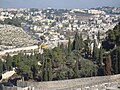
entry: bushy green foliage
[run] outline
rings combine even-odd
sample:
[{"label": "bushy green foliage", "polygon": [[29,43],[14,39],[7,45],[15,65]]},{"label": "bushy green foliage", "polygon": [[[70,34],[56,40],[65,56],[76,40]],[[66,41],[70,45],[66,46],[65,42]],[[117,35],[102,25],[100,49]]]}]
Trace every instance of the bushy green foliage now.
[{"label": "bushy green foliage", "polygon": [[[0,71],[11,70],[13,66],[14,67],[18,67],[19,71],[18,74],[24,77],[26,81],[27,80],[32,79],[42,81],[61,80],[67,79],[71,79],[83,77],[88,77],[92,76],[99,75],[98,72],[102,72],[102,76],[104,72],[103,73],[104,68],[103,66],[103,62],[104,48],[106,51],[106,48],[104,47],[100,47],[102,48],[98,49],[96,44],[94,40],[94,44],[93,55],[90,55],[90,50],[89,46],[90,40],[88,36],[88,39],[85,41],[83,41],[82,36],[82,34],[79,35],[77,31],[73,42],[71,44],[70,38],[67,46],[61,45],[52,49],[46,49],[42,55],[34,52],[33,51],[31,55],[27,55],[27,53],[20,53],[17,55],[15,55],[12,57],[8,55],[5,57],[4,58],[7,62],[2,63],[4,64],[0,64],[0,67],[4,67]],[[119,35],[117,30],[113,30],[113,31],[108,32],[108,36],[106,39],[106,41],[110,44],[114,44],[118,47],[116,48],[115,48],[117,55],[116,53],[115,65],[113,69],[115,70],[116,69],[118,74],[119,72],[120,74],[120,56],[119,39]],[[89,54],[90,56],[90,57],[88,56]],[[83,55],[85,54],[86,56]],[[110,33],[111,32],[113,33]]]},{"label": "bushy green foliage", "polygon": [[[78,50],[68,50],[68,52],[65,52],[63,51],[67,49],[62,49],[59,47],[55,47],[57,48],[44,50],[44,53],[42,55],[34,53],[34,56],[33,54],[29,55],[20,53],[17,55],[12,56],[14,57],[10,57],[8,54],[5,58],[4,56],[5,59],[10,59],[5,63],[5,67],[7,64],[7,70],[9,70],[13,67],[18,67],[19,71],[18,74],[24,77],[25,80],[33,79],[36,80],[44,81],[59,80],[69,79],[81,77],[85,77],[94,75],[94,72],[97,70],[95,66],[92,62],[92,61],[87,60],[83,60],[82,55],[81,57],[81,52]],[[69,61],[67,57],[67,56],[69,55]],[[70,48],[66,47],[69,49],[71,49]],[[72,45],[68,46],[70,47]],[[11,62],[8,61],[11,60]],[[10,69],[8,68],[11,67]],[[38,63],[39,61],[39,65]]]},{"label": "bushy green foliage", "polygon": [[82,77],[86,77],[95,75],[97,72],[97,65],[95,65],[92,61],[88,60],[81,60],[81,68],[80,73]]},{"label": "bushy green foliage", "polygon": [[114,28],[113,30],[109,30],[107,33],[108,35],[106,39],[103,43],[103,47],[105,50],[110,52],[112,59],[112,64],[113,74],[117,74],[120,73],[120,21]]},{"label": "bushy green foliage", "polygon": [[108,35],[106,39],[103,43],[103,47],[108,51],[111,49],[113,49],[115,45],[118,46],[120,46],[120,23],[119,21],[118,26],[117,24],[113,30],[109,30],[107,33]]}]

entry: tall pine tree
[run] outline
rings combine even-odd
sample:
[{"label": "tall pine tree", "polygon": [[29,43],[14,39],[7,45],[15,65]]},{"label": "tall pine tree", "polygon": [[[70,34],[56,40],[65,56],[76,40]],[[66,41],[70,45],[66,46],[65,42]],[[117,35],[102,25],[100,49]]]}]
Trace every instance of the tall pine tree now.
[{"label": "tall pine tree", "polygon": [[75,37],[73,42],[73,46],[72,50],[79,50],[80,48],[80,44],[79,40],[80,38],[78,34],[78,32],[76,32]]},{"label": "tall pine tree", "polygon": [[12,69],[12,57],[8,54],[7,53],[6,60],[6,66],[8,71]]},{"label": "tall pine tree", "polygon": [[94,60],[97,64],[99,62],[98,58],[99,60],[99,49],[97,47],[96,41],[94,39],[93,50],[92,56],[93,58],[93,62]]}]

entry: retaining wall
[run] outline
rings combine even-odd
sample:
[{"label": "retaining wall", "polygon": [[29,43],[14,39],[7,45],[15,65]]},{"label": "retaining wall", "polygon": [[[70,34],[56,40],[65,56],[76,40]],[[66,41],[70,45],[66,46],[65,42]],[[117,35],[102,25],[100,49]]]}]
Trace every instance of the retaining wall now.
[{"label": "retaining wall", "polygon": [[18,81],[17,84],[18,87],[23,87],[30,86],[35,88],[35,90],[68,90],[66,89],[73,90],[75,88],[79,88],[88,87],[104,83],[115,82],[120,82],[120,74],[118,75],[104,76],[96,77],[82,78],[76,79],[64,80],[56,81],[42,82],[34,82],[22,81]]}]

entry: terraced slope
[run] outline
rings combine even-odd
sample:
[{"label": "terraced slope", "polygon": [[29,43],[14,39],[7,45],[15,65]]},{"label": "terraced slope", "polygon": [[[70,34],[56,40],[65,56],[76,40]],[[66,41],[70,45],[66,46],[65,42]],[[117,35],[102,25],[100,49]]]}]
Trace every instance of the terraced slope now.
[{"label": "terraced slope", "polygon": [[29,46],[34,44],[38,42],[38,41],[34,39],[23,30],[22,28],[9,25],[0,25],[0,43],[2,43],[2,45],[9,46],[11,46],[9,45],[19,47],[24,46]]}]

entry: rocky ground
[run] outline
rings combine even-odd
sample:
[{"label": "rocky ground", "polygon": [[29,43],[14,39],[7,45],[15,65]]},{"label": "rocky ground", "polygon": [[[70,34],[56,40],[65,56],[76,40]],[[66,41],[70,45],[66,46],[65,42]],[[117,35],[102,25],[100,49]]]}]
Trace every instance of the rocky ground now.
[{"label": "rocky ground", "polygon": [[38,41],[34,39],[23,30],[22,28],[9,25],[0,25],[0,44],[2,47],[6,46],[8,46],[4,48],[9,48],[9,46],[21,47],[25,46],[29,46],[37,43]]},{"label": "rocky ground", "polygon": [[70,90],[120,90],[120,83],[118,82],[110,82],[106,83],[98,84],[92,86],[82,87],[81,88],[69,89]]}]

